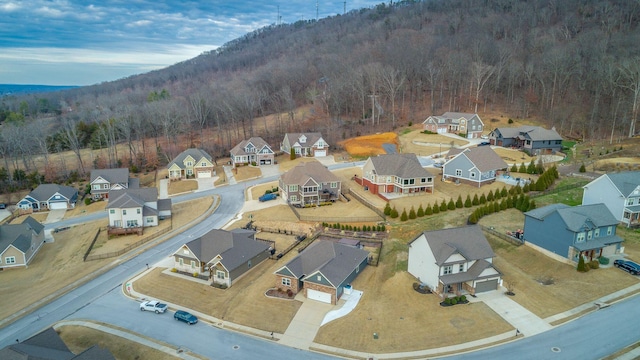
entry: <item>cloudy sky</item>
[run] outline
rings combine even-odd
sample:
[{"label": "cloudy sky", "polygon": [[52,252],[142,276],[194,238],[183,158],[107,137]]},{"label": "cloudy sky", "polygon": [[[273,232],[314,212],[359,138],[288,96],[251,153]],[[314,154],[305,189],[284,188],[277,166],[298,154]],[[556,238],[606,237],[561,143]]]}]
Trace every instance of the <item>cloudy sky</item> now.
[{"label": "cloudy sky", "polygon": [[[82,0],[0,0],[0,84],[83,85],[87,85],[114,80],[160,68],[195,57],[205,51],[212,50],[251,31],[276,22],[279,11],[283,23],[292,23],[302,19],[307,20],[316,18],[316,1],[320,18],[343,13],[345,0],[264,0],[260,1],[244,0],[173,1],[159,0],[102,0],[94,2]],[[346,0],[346,11],[378,5],[382,0]]]}]

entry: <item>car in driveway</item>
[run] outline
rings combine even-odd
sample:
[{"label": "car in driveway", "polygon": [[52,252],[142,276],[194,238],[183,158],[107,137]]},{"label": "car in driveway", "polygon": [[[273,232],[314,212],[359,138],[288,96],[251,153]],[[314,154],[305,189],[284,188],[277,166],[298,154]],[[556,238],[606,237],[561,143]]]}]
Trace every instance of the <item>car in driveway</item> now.
[{"label": "car in driveway", "polygon": [[179,310],[175,312],[174,317],[175,320],[183,321],[189,324],[190,325],[192,325],[198,322],[198,321],[197,317],[193,315],[188,312],[181,310]]},{"label": "car in driveway", "polygon": [[156,313],[157,314],[166,312],[167,308],[167,305],[158,301],[143,301],[140,305],[140,310],[143,311],[152,311]]},{"label": "car in driveway", "polygon": [[628,272],[633,275],[637,275],[640,274],[640,265],[632,261],[622,260],[623,259],[619,259],[614,261],[614,266],[615,266],[623,270]]},{"label": "car in driveway", "polygon": [[486,141],[482,141],[484,142],[481,142],[477,145],[480,146],[486,146],[491,145],[490,142]]}]

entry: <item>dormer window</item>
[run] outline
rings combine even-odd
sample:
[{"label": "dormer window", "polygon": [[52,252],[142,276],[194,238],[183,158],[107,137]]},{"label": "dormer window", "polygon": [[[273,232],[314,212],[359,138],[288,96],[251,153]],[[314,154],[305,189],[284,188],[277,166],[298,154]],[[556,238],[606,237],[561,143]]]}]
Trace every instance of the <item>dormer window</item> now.
[{"label": "dormer window", "polygon": [[301,137],[300,135],[299,142],[300,143],[306,143],[306,138],[307,140],[306,136],[302,135]]}]

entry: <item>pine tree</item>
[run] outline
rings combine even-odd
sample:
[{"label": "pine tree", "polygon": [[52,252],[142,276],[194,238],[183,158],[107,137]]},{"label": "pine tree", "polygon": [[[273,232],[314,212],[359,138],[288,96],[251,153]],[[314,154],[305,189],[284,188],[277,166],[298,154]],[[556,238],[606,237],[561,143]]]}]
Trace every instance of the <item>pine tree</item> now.
[{"label": "pine tree", "polygon": [[476,206],[480,204],[477,194],[476,195],[475,193],[472,201],[472,205],[475,206]]},{"label": "pine tree", "polygon": [[586,168],[584,163],[583,162],[579,169],[580,174],[581,173],[585,173],[586,172]]},{"label": "pine tree", "polygon": [[477,224],[478,220],[479,220],[477,215],[475,211],[470,215],[470,216],[468,220],[469,223],[472,224]]},{"label": "pine tree", "polygon": [[527,169],[524,163],[525,162],[521,163],[520,167],[519,168],[519,172],[522,173],[526,173],[527,171]]},{"label": "pine tree", "polygon": [[516,164],[514,163],[512,167],[511,168],[511,172],[516,173],[518,172],[518,168]]},{"label": "pine tree", "polygon": [[432,209],[433,210],[433,214],[438,214],[440,211],[439,205],[435,202]]},{"label": "pine tree", "polygon": [[464,207],[466,208],[470,208],[472,206],[472,202],[469,194],[468,193],[464,203]]},{"label": "pine tree", "polygon": [[506,190],[506,186],[503,186],[503,187],[500,192],[501,193],[501,197],[507,197],[508,193],[507,188]]},{"label": "pine tree", "polygon": [[531,190],[530,189],[529,183],[526,183],[523,188],[523,193],[527,193]]},{"label": "pine tree", "polygon": [[295,160],[296,158],[295,150],[294,152],[293,149],[290,149],[290,160]]},{"label": "pine tree", "polygon": [[398,212],[396,208],[394,207],[396,206],[394,206],[390,214],[390,217],[395,219],[396,218],[398,217]]},{"label": "pine tree", "polygon": [[489,190],[489,192],[486,197],[486,201],[489,202],[493,201],[494,200],[494,196],[492,190]]},{"label": "pine tree", "polygon": [[456,208],[456,206],[452,198],[451,198],[447,204],[447,209],[450,210],[455,210]]},{"label": "pine tree", "polygon": [[487,200],[485,196],[484,193],[480,196],[479,203],[480,204],[484,204],[488,201]]},{"label": "pine tree", "polygon": [[441,212],[445,212],[447,209],[447,204],[445,200],[443,199],[440,206],[440,210]]},{"label": "pine tree", "polygon": [[463,203],[461,196],[462,195],[459,195],[457,201],[456,199],[455,207],[458,208],[462,208],[464,206]]},{"label": "pine tree", "polygon": [[585,261],[582,255],[583,254],[580,254],[579,261],[577,267],[577,271],[580,272],[586,272],[587,270],[586,271]]},{"label": "pine tree", "polygon": [[412,206],[409,213],[409,219],[416,219],[416,213],[413,206]]},{"label": "pine tree", "polygon": [[423,217],[425,214],[425,212],[421,204],[420,205],[417,211],[417,217]]},{"label": "pine tree", "polygon": [[536,168],[533,158],[527,168],[527,173],[531,174],[535,174],[536,172]]},{"label": "pine tree", "polygon": [[433,214],[434,212],[432,208],[431,204],[428,204],[426,209],[425,211],[425,215],[429,216]]},{"label": "pine tree", "polygon": [[392,210],[389,203],[387,202],[385,207],[384,210],[384,214],[388,216],[390,215]]},{"label": "pine tree", "polygon": [[403,208],[403,211],[400,218],[401,221],[407,221],[408,219],[407,213],[405,208],[404,210]]}]

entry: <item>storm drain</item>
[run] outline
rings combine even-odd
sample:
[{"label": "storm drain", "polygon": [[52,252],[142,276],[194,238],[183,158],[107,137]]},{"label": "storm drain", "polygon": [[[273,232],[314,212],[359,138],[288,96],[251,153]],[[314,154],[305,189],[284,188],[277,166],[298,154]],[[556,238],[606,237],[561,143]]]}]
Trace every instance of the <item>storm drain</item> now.
[{"label": "storm drain", "polygon": [[233,350],[238,350],[240,347],[241,346],[235,345],[233,346]]},{"label": "storm drain", "polygon": [[551,348],[552,352],[558,353],[562,351],[561,350],[559,347],[553,347]]}]

